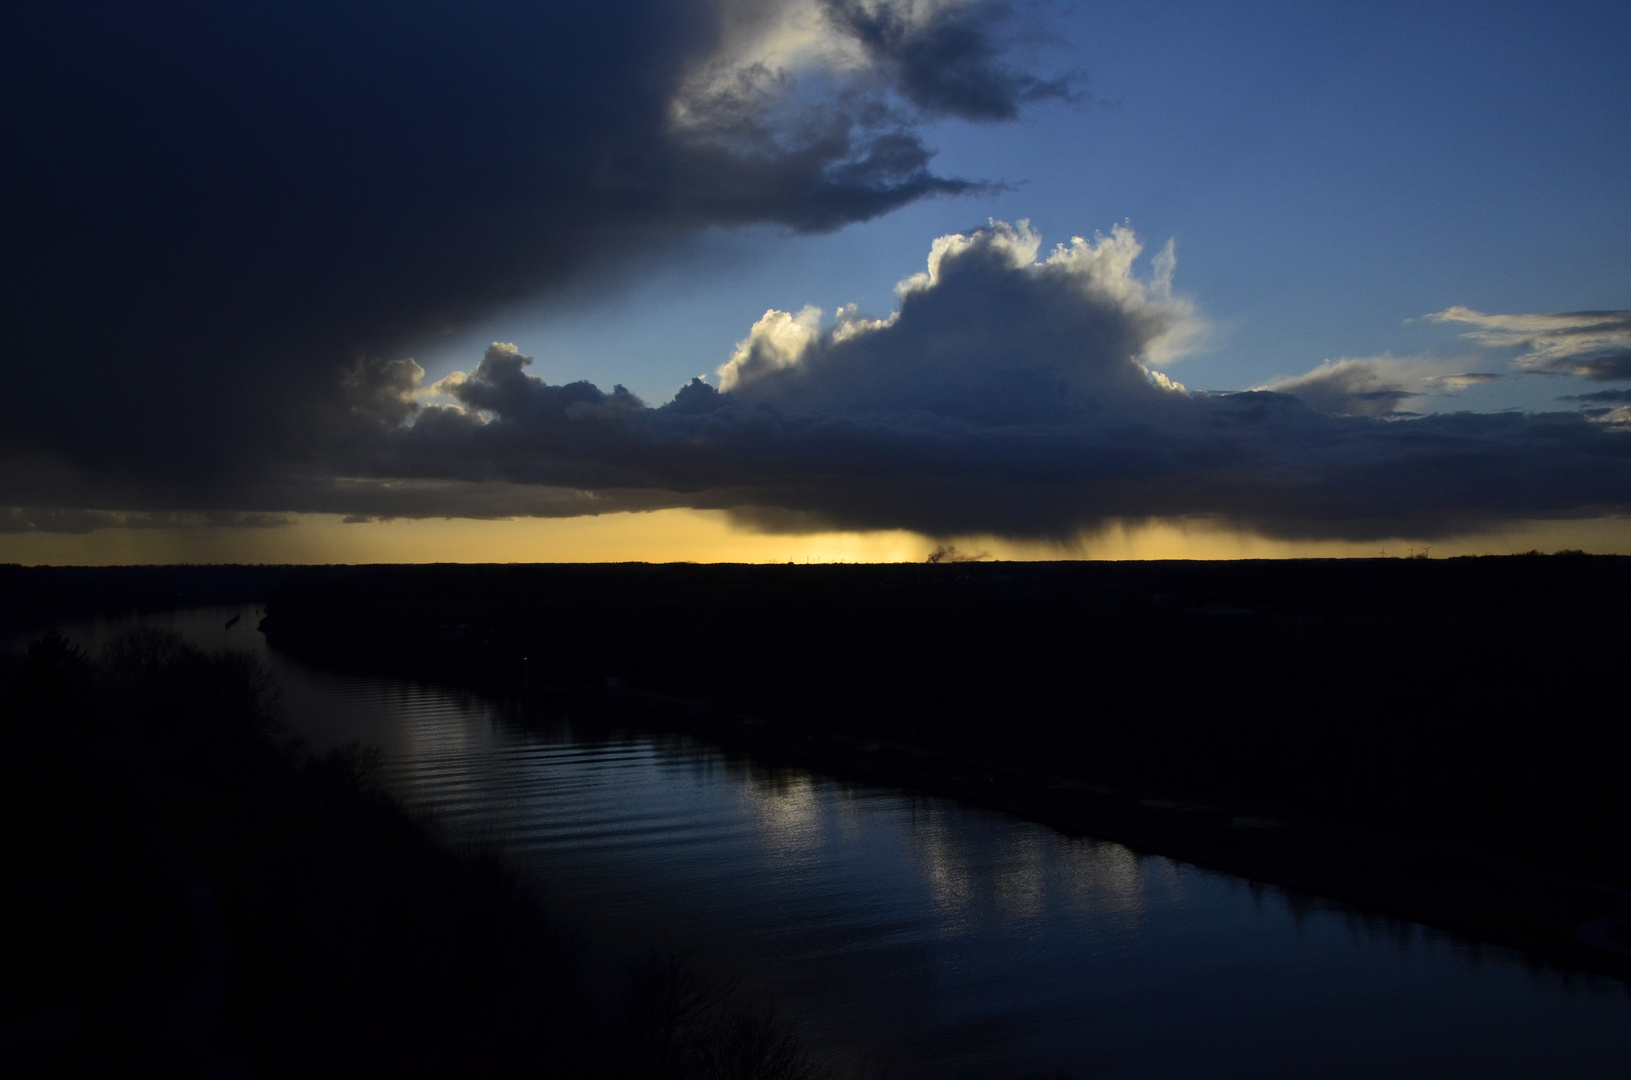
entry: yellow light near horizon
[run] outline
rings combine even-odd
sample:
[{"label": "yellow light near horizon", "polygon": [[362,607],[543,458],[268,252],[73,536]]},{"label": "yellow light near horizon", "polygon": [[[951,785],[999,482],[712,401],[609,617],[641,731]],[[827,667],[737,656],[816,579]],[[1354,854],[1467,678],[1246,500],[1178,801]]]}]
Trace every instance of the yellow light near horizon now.
[{"label": "yellow light near horizon", "polygon": [[920,562],[936,545],[907,531],[832,532],[801,535],[767,534],[741,529],[723,512],[678,509],[567,518],[463,519],[409,519],[347,523],[337,515],[295,515],[285,526],[261,527],[186,526],[167,528],[111,528],[83,534],[19,533],[0,535],[0,561],[37,565],[119,565],[189,563],[291,563],[324,564],[458,562]]},{"label": "yellow light near horizon", "polygon": [[[115,565],[191,563],[655,562],[816,563],[921,562],[942,543],[911,531],[836,531],[801,535],[753,532],[722,512],[678,509],[569,518],[467,519],[405,519],[347,524],[338,515],[298,515],[281,527],[198,525],[157,528],[110,528],[82,534],[32,533],[0,534],[0,561],[37,565]],[[951,539],[959,555],[1002,560],[1075,559],[1211,559],[1404,556],[1426,552],[1434,557],[1580,549],[1598,554],[1631,554],[1631,517],[1513,523],[1485,533],[1446,540],[1396,539],[1360,541],[1275,539],[1244,532],[1208,519],[1165,519],[1117,524],[1067,543],[1027,542],[975,536]]]},{"label": "yellow light near horizon", "polygon": [[972,552],[988,550],[994,558],[1023,560],[1044,559],[1137,560],[1204,560],[1403,557],[1425,554],[1431,558],[1515,554],[1535,550],[1546,552],[1578,549],[1597,554],[1631,554],[1631,518],[1609,517],[1566,521],[1512,521],[1497,528],[1460,537],[1425,539],[1406,536],[1370,540],[1288,539],[1263,536],[1209,518],[1167,519],[1117,523],[1064,545],[1014,543],[994,539],[968,541],[965,548]]}]

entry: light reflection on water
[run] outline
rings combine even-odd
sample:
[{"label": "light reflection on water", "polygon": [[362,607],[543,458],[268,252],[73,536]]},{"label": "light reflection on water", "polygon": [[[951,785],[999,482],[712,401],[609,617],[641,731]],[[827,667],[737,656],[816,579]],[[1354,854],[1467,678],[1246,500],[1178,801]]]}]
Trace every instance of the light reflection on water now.
[{"label": "light reflection on water", "polygon": [[[410,809],[432,815],[449,838],[501,844],[539,879],[552,906],[611,954],[659,943],[685,942],[743,972],[746,992],[771,995],[815,1044],[870,1076],[887,1060],[891,1075],[1014,1078],[1063,1070],[1081,1077],[1631,1076],[1631,999],[1618,981],[1528,970],[1514,953],[1462,944],[1427,929],[1287,896],[1242,881],[938,799],[853,784],[729,756],[689,738],[537,715],[445,688],[313,672],[265,648],[249,606],[148,617],[210,648],[249,648],[262,655],[283,684],[291,725],[318,750],[358,740],[381,749],[385,780]],[[71,635],[93,649],[124,624],[75,627]]]}]

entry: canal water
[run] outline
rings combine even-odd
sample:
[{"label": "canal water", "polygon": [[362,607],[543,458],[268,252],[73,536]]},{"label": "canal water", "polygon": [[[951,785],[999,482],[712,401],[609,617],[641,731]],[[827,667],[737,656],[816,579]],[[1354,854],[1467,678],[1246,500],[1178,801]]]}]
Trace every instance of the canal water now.
[{"label": "canal water", "polygon": [[[537,879],[552,909],[581,928],[593,949],[616,957],[654,947],[687,949],[741,978],[742,993],[771,1002],[843,1076],[903,1078],[1341,1078],[1631,1076],[1631,995],[1619,981],[1531,967],[1517,954],[1304,897],[957,803],[761,763],[683,735],[537,711],[440,686],[314,671],[265,646],[253,605],[144,617],[205,647],[253,650],[280,679],[291,726],[316,749],[359,741],[379,749],[388,788],[453,841],[498,845]],[[127,620],[64,628],[91,650],[131,623]]]}]

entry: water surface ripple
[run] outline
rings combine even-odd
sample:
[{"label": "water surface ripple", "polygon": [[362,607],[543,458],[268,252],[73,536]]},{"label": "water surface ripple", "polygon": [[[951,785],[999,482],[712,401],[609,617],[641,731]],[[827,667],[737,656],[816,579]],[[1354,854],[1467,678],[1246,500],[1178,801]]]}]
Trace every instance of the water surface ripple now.
[{"label": "water surface ripple", "polygon": [[[613,954],[680,942],[742,973],[746,993],[770,995],[815,1046],[860,1075],[977,1078],[1072,1077],[1624,1077],[1631,1074],[1631,997],[1618,981],[1531,968],[1510,951],[1462,943],[1425,928],[1285,895],[1244,881],[951,802],[757,763],[682,736],[537,713],[450,689],[313,671],[265,647],[253,608],[222,608],[147,617],[206,646],[254,649],[281,679],[291,724],[317,749],[359,740],[380,750],[384,781],[413,810],[431,815],[448,839],[499,844],[539,879],[553,909],[584,927],[596,947]],[[126,623],[78,626],[72,635],[93,648]]]}]

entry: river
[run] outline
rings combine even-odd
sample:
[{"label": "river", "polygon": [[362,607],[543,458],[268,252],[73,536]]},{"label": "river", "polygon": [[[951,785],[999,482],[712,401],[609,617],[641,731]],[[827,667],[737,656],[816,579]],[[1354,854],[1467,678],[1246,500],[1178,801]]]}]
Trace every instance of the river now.
[{"label": "river", "polygon": [[[317,750],[358,740],[380,750],[384,783],[413,811],[430,815],[449,841],[497,844],[537,879],[552,909],[581,928],[595,951],[628,956],[650,947],[684,947],[741,977],[742,993],[771,1002],[841,1073],[875,1077],[1028,1078],[1624,1077],[1631,1074],[1631,994],[1621,981],[1532,967],[1517,954],[1134,851],[945,800],[757,762],[684,735],[550,713],[439,686],[315,671],[265,646],[254,606],[198,609],[144,617],[205,647],[253,650],[280,679],[291,726]],[[64,628],[92,651],[132,619]]]}]

